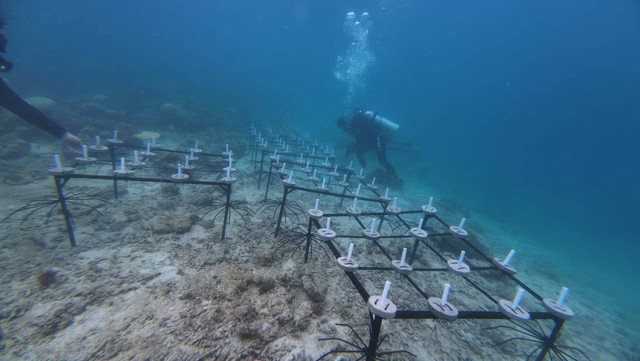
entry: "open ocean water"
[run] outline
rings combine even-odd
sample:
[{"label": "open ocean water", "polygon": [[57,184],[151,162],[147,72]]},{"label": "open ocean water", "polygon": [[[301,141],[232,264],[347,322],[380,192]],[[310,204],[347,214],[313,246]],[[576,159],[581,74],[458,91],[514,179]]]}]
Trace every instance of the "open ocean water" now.
[{"label": "open ocean water", "polygon": [[[597,305],[590,319],[606,318],[629,330],[619,348],[638,343],[640,254],[640,208],[640,2],[636,0],[439,1],[427,0],[320,1],[141,0],[81,1],[3,1],[2,12],[8,43],[6,58],[16,65],[4,79],[22,96],[46,96],[65,106],[103,94],[122,116],[117,120],[134,128],[178,133],[216,132],[218,113],[234,114],[235,126],[249,130],[250,124],[287,126],[306,132],[333,145],[341,156],[351,139],[337,128],[336,119],[358,108],[372,110],[400,125],[394,139],[412,147],[390,147],[388,156],[404,185],[393,190],[401,193],[407,206],[424,204],[430,196],[445,203],[482,235],[497,258],[514,248],[518,251],[514,264],[523,272],[545,276],[545,295],[554,296],[562,285],[570,288],[569,302]],[[182,104],[190,118],[168,120],[157,114],[161,104]],[[84,125],[70,113],[58,113],[55,120],[75,132]],[[52,141],[33,127],[25,137],[29,142]],[[370,171],[380,168],[374,153],[367,156]],[[358,26],[346,17],[353,10]],[[597,340],[597,330],[588,330],[590,336]]]}]

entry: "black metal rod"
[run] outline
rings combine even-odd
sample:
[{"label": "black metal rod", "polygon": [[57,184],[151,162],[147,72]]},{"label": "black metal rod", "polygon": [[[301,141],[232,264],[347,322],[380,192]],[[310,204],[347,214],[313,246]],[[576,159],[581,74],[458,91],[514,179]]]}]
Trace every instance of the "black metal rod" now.
[{"label": "black metal rod", "polygon": [[[374,266],[359,266],[357,271],[390,271],[395,269],[390,267]],[[423,268],[417,267],[419,268],[413,268],[413,272],[451,272],[448,268],[439,267],[427,268]],[[476,271],[495,270],[495,267],[480,267],[476,268],[472,268],[472,271]]]},{"label": "black metal rod", "polygon": [[72,222],[71,214],[68,209],[63,191],[63,186],[62,179],[57,176],[54,176],[54,184],[55,184],[61,209],[62,209],[63,214],[69,240],[71,248],[76,246],[76,241],[73,227]]},{"label": "black metal rod", "polygon": [[[406,235],[381,235],[379,239],[396,239],[409,238],[412,236]],[[336,238],[363,238],[363,236],[361,235],[337,235]],[[328,217],[327,213],[323,216]]]},{"label": "black metal rod", "polygon": [[[315,189],[297,186],[293,186],[295,189],[307,192],[335,197],[343,197],[343,194],[327,191],[323,191]],[[350,198],[348,199],[358,198],[359,201],[365,201],[379,203],[385,203],[384,200],[365,197],[360,197],[352,195],[344,195],[344,198]],[[348,214],[344,214],[344,216],[348,216]]]},{"label": "black metal rod", "polygon": [[429,215],[425,214],[423,218],[422,227],[420,228],[424,230],[426,227],[427,223],[430,218],[433,218]]},{"label": "black metal rod", "polygon": [[412,227],[401,217],[399,216],[401,215],[396,215],[397,218],[404,224],[407,229],[411,229]]},{"label": "black metal rod", "polygon": [[[202,173],[208,174],[213,173],[222,173],[224,170],[218,170],[220,171],[204,169],[209,167],[214,168],[220,166],[226,166],[227,162],[214,162],[216,163],[208,162],[204,163],[202,162],[198,162],[198,169],[191,170],[188,172],[189,174]],[[143,168],[146,170],[171,171],[175,171],[175,167],[169,167],[153,166],[148,164]],[[97,161],[92,164],[109,164],[112,162],[106,161]],[[142,158],[143,160],[148,158]]]},{"label": "black metal rod", "polygon": [[542,349],[534,361],[540,361],[544,360],[547,355],[554,344],[559,335],[559,334],[565,320],[555,318],[554,321],[554,326],[550,335],[545,341]]},{"label": "black metal rod", "polygon": [[[323,215],[326,217],[335,217],[333,218],[342,217],[351,217],[353,216],[347,213],[327,213]],[[380,217],[384,215],[384,212],[361,212],[358,216],[362,217],[363,216],[378,216]],[[358,198],[359,200],[362,198]]]},{"label": "black metal rod", "polygon": [[366,349],[366,361],[375,361],[381,328],[382,322],[382,317],[376,317],[370,312],[371,325],[371,329],[369,343],[368,347]]},{"label": "black metal rod", "polygon": [[359,218],[359,216],[354,216],[354,218],[361,227],[362,229],[366,229],[366,227]]},{"label": "black metal rod", "polygon": [[[543,297],[534,291],[523,282],[515,277],[515,276],[504,271],[499,270],[510,278],[524,289],[533,296],[540,301],[542,301]],[[468,240],[465,238],[460,238],[466,245],[472,249],[482,257],[486,260],[491,263],[492,259],[474,245]],[[449,228],[448,224],[438,216],[434,216],[438,221],[446,227]]]},{"label": "black metal rod", "polygon": [[171,179],[167,178],[137,177],[110,176],[98,175],[76,174],[66,174],[62,175],[58,175],[57,177],[65,179],[85,179],[108,180],[125,180],[129,182],[146,182],[163,183],[182,184],[205,185],[216,185],[225,187],[228,183],[216,181],[206,181],[188,180],[177,182]]},{"label": "black metal rod", "polygon": [[265,153],[263,152],[261,157],[260,164],[259,174],[258,185],[258,189],[260,189],[261,182],[263,173],[263,169]]},{"label": "black metal rod", "polygon": [[[396,214],[412,214],[425,213],[421,210],[408,210],[406,211],[401,211],[398,213]],[[428,218],[425,218],[425,224],[427,219]]]},{"label": "black metal rod", "polygon": [[281,200],[279,213],[276,230],[275,231],[275,237],[277,237],[279,233],[281,225],[282,218],[284,213],[284,211],[286,204],[286,200],[287,196],[290,191],[288,186],[285,186],[285,188],[283,192],[282,200]]},{"label": "black metal rod", "polygon": [[254,147],[255,143],[255,137],[252,135],[250,135],[249,138],[249,146],[251,158],[249,159],[251,160],[250,163],[252,164],[254,171],[255,169],[255,162],[256,148]]},{"label": "black metal rod", "polygon": [[388,253],[377,241],[378,240],[372,240],[372,241],[388,259],[390,262],[393,259]]},{"label": "black metal rod", "polygon": [[231,184],[228,184],[228,186],[225,190],[226,195],[225,208],[222,232],[221,241],[225,239],[227,223],[228,218],[229,220],[230,206],[231,186]]},{"label": "black metal rod", "polygon": [[270,182],[272,173],[273,163],[270,162],[269,170],[268,175],[265,194],[264,199],[265,202],[268,198],[268,194],[270,186]]},{"label": "black metal rod", "polygon": [[142,182],[161,183],[202,185],[217,186],[221,187],[225,192],[226,196],[225,213],[225,219],[223,223],[222,240],[226,235],[226,230],[227,220],[230,219],[230,198],[232,190],[231,184],[223,182],[209,181],[204,181],[188,180],[180,182],[176,182],[170,179],[161,178],[139,177],[119,177],[114,175],[110,176],[79,174],[63,174],[53,176],[63,212],[71,246],[75,246],[76,242],[71,220],[71,215],[67,208],[62,188],[70,179],[83,179],[106,180],[111,180],[115,182],[117,180],[125,180],[135,182]]},{"label": "black metal rod", "polygon": [[[153,151],[156,152],[178,153],[181,154],[190,154],[190,151],[173,150],[169,149],[159,148],[153,148]],[[127,144],[120,144],[119,147],[126,148],[137,149],[141,149],[146,150],[146,146],[139,146]],[[201,152],[197,155],[225,158],[225,156],[221,154],[209,153]]]},{"label": "black metal rod", "polygon": [[[303,159],[308,159],[313,161],[318,160],[324,160],[328,157],[330,161],[336,159],[335,155],[333,156],[329,155],[327,156],[323,155],[309,154],[305,154]],[[280,151],[276,154],[280,155],[280,159],[282,160],[286,159],[283,157],[292,157],[293,160],[299,157],[299,153],[292,151],[287,152],[282,150],[282,148],[275,147],[274,150],[277,148]],[[261,152],[264,154],[271,154],[272,152],[268,149],[262,147]],[[328,166],[318,165],[317,168],[332,169],[333,167],[332,165]],[[348,170],[348,168],[339,168],[339,170]],[[315,162],[309,165],[315,166]],[[268,139],[268,141],[275,142],[271,139]]]},{"label": "black metal rod", "polygon": [[413,247],[408,259],[408,263],[411,264],[414,262],[414,259],[416,255],[418,247],[420,243],[419,239],[416,239],[415,238]]},{"label": "black metal rod", "polygon": [[[509,320],[509,318],[499,311],[459,311],[458,315],[458,319],[490,320]],[[394,319],[436,319],[435,315],[429,311],[413,311],[409,310],[403,311],[398,310]],[[555,316],[548,312],[530,312],[530,316],[532,320],[556,320]]]},{"label": "black metal rod", "polygon": [[[116,167],[115,158],[115,145],[111,144],[108,145],[111,161],[112,167],[112,171],[115,171]],[[118,200],[118,190],[117,179],[113,178],[113,184],[114,198]]]},{"label": "black metal rod", "polygon": [[[257,145],[257,143],[253,143],[255,144],[254,155],[254,161],[253,159],[254,165],[254,170],[257,166],[258,160],[258,155],[259,145]],[[257,142],[257,138],[256,141]]]},{"label": "black metal rod", "polygon": [[380,204],[382,208],[383,209],[382,214],[380,217],[380,221],[378,225],[377,231],[380,233],[385,219],[386,213],[386,207],[388,206],[388,202],[386,203],[380,203]]},{"label": "black metal rod", "polygon": [[305,252],[304,263],[307,263],[308,258],[309,254],[309,251],[312,239],[311,231],[312,227],[312,222],[310,217],[308,224],[308,226],[306,238],[306,243]]},{"label": "black metal rod", "polygon": [[413,268],[413,271],[416,272],[424,271],[429,272],[449,272],[449,269],[447,268],[437,268],[433,267],[435,268]]}]

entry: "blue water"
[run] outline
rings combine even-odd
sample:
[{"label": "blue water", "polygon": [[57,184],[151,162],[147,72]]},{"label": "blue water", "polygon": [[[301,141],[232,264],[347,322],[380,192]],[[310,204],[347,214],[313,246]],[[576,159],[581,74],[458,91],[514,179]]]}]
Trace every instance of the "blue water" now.
[{"label": "blue water", "polygon": [[576,297],[588,298],[603,292],[618,294],[640,274],[636,258],[640,251],[639,234],[640,171],[638,138],[640,134],[640,2],[631,0],[415,1],[223,1],[115,0],[106,2],[37,0],[4,4],[10,58],[16,65],[11,77],[12,86],[24,95],[48,95],[57,99],[99,93],[124,100],[137,112],[149,111],[168,101],[190,101],[202,105],[237,109],[250,122],[278,124],[287,116],[294,124],[327,139],[338,133],[334,120],[345,112],[346,84],[336,78],[336,60],[350,45],[343,27],[346,11],[369,12],[372,23],[367,44],[375,57],[363,77],[365,86],[354,95],[353,104],[371,109],[402,125],[398,136],[417,145],[422,151],[418,158],[401,153],[389,154],[408,187],[424,186],[465,205],[473,212],[512,230],[508,236],[546,250],[554,263],[565,261],[573,270],[571,277],[589,278],[603,288]]}]

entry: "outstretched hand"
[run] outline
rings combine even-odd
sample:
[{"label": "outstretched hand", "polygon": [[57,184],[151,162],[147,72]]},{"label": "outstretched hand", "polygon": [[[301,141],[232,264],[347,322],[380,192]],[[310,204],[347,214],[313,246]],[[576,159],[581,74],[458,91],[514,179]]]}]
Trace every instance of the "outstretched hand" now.
[{"label": "outstretched hand", "polygon": [[82,152],[82,143],[81,139],[74,135],[68,132],[62,136],[61,141],[68,149],[76,153],[81,154]]}]

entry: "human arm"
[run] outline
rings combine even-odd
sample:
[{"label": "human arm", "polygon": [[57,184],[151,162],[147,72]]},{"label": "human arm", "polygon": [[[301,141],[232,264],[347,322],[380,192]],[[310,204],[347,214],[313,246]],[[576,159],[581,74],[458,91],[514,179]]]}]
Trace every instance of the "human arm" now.
[{"label": "human arm", "polygon": [[8,86],[4,80],[0,79],[0,105],[21,118],[59,139],[69,148],[77,152],[81,150],[81,143],[80,139],[52,120],[39,110],[25,101]]},{"label": "human arm", "polygon": [[82,147],[83,143],[82,143],[81,139],[71,133],[67,132],[60,138],[62,143],[69,149],[77,153],[82,153]]},{"label": "human arm", "polygon": [[345,157],[355,153],[356,156],[363,169],[366,168],[366,161],[364,157],[364,155],[361,149],[359,148],[357,143],[351,143],[351,144],[347,146],[347,148],[345,152]]}]

